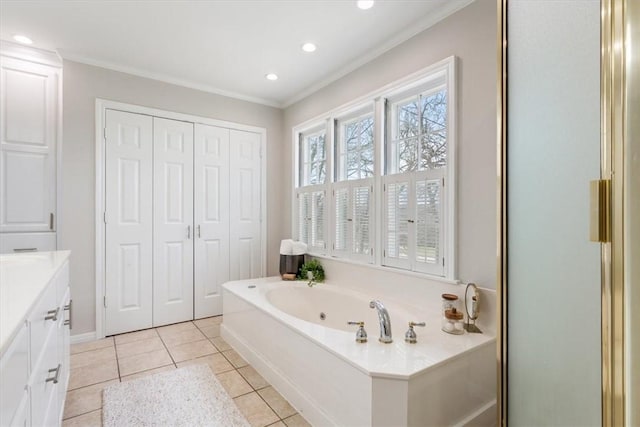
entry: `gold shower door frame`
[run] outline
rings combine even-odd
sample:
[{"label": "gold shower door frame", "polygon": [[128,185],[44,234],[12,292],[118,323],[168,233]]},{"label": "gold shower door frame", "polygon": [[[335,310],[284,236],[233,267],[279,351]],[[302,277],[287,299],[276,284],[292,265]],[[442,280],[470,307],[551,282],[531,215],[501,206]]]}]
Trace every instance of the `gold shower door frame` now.
[{"label": "gold shower door frame", "polygon": [[[631,326],[625,324],[625,262],[630,255],[625,253],[625,240],[629,235],[625,215],[629,201],[624,197],[629,181],[629,172],[626,168],[625,148],[631,139],[640,137],[639,106],[630,102],[630,91],[638,91],[640,78],[640,67],[632,67],[630,61],[639,61],[631,55],[632,44],[639,53],[640,2],[636,0],[601,0],[601,179],[609,182],[608,212],[601,212],[607,219],[609,241],[601,244],[601,264],[602,404],[602,425],[606,427],[626,426],[628,422],[625,405],[626,355],[625,329]],[[499,426],[507,425],[508,402],[507,397],[507,314],[507,184],[506,180],[507,156],[507,30],[508,26],[507,11],[508,0],[498,0],[498,61],[497,126],[498,132],[497,151],[498,155],[497,186],[498,219],[497,234],[498,305],[497,352],[498,374],[498,414]]]}]

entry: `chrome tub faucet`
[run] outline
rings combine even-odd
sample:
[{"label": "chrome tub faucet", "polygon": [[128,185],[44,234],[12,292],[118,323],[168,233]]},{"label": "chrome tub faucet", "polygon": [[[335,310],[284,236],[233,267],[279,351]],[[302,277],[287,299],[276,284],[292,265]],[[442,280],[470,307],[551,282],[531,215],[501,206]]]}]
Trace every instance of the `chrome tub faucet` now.
[{"label": "chrome tub faucet", "polygon": [[383,343],[390,343],[393,341],[392,338],[391,323],[389,314],[387,310],[383,304],[378,300],[374,300],[369,303],[371,309],[376,308],[378,316],[380,327],[380,334],[379,341]]}]

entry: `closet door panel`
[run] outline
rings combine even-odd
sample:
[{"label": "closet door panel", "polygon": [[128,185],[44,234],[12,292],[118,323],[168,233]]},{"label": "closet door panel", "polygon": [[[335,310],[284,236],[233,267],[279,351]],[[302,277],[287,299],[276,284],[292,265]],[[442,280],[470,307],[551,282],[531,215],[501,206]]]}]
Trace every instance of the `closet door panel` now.
[{"label": "closet door panel", "polygon": [[230,130],[230,163],[231,167],[230,176],[230,248],[231,264],[230,279],[235,280],[254,278],[262,276],[261,246],[261,135],[256,133],[236,130]]},{"label": "closet door panel", "polygon": [[119,333],[152,327],[152,295],[153,291],[152,272],[152,218],[152,118],[148,116],[111,110],[106,111],[105,171],[106,207],[105,269],[106,335],[111,335]]},{"label": "closet door panel", "polygon": [[189,320],[193,318],[193,130],[193,124],[185,122],[153,117],[154,209],[154,253],[153,266],[154,276],[153,299],[153,325],[157,326]]},{"label": "closet door panel", "polygon": [[195,318],[199,318],[222,314],[222,284],[229,280],[229,129],[209,125],[195,124],[195,159],[194,163],[195,189],[195,220],[196,228],[195,251],[195,273],[194,302]]}]

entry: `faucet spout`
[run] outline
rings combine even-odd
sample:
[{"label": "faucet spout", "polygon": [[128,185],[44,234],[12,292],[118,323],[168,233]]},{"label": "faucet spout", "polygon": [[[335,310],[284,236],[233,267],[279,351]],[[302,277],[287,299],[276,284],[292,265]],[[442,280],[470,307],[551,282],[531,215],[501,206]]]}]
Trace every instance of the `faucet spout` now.
[{"label": "faucet spout", "polygon": [[370,302],[370,308],[374,308],[378,310],[377,311],[380,327],[380,334],[379,341],[383,343],[392,343],[392,338],[391,323],[389,314],[387,310],[383,304],[378,300],[374,300]]}]

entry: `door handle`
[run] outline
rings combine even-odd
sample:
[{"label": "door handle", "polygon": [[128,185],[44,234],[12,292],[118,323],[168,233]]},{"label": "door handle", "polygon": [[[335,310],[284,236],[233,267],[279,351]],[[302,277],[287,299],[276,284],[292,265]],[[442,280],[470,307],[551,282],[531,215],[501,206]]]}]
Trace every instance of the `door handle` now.
[{"label": "door handle", "polygon": [[191,227],[192,226],[188,225],[187,230],[187,239],[191,239]]},{"label": "door handle", "polygon": [[201,236],[201,226],[199,225],[197,225],[197,237],[200,238]]},{"label": "door handle", "polygon": [[69,329],[72,329],[72,310],[73,312],[72,305],[72,299],[70,299],[69,302],[64,308],[65,311],[69,311],[69,318],[66,320],[65,320],[64,324],[69,326]]},{"label": "door handle", "polygon": [[47,311],[47,314],[44,319],[45,321],[48,320],[57,321],[57,317],[59,312],[59,307],[54,310],[51,310]]},{"label": "door handle", "polygon": [[46,378],[45,382],[53,382],[53,384],[57,384],[59,381],[59,377],[62,365],[58,364],[57,368],[49,369],[48,372],[50,374],[55,372],[55,376]]},{"label": "door handle", "polygon": [[17,253],[28,252],[36,252],[37,250],[37,248],[14,248],[13,251]]}]

